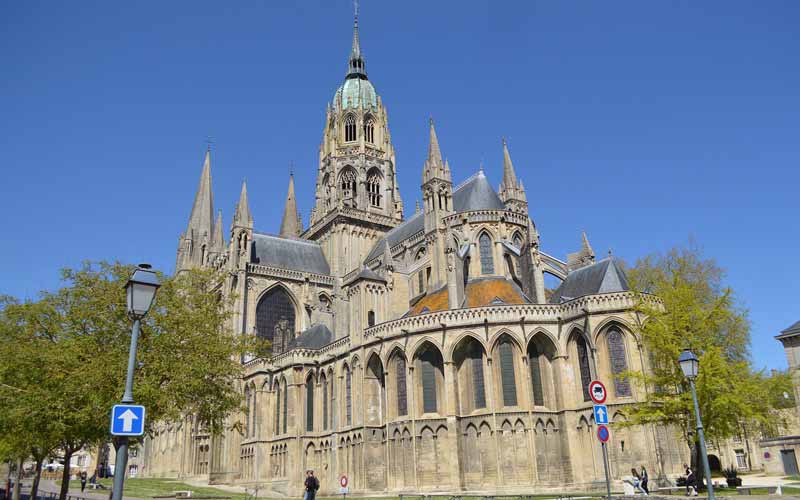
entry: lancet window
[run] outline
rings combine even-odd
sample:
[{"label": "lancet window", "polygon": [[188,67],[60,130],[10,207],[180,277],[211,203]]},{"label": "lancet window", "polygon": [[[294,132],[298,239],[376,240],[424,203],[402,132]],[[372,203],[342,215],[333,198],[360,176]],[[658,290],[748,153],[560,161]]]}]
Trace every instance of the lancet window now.
[{"label": "lancet window", "polygon": [[369,173],[367,181],[367,191],[370,205],[374,207],[381,207],[382,203],[381,185],[382,177],[380,173],[377,169],[372,169]]},{"label": "lancet window", "polygon": [[485,232],[479,236],[480,257],[481,267],[481,273],[485,275],[489,275],[494,273],[494,261],[492,251],[492,244],[491,237]]},{"label": "lancet window", "polygon": [[619,376],[627,370],[627,363],[624,339],[622,334],[617,328],[613,328],[608,332],[607,339],[607,343],[611,368],[614,378],[615,394],[619,397],[626,397],[631,395],[630,383],[627,378],[622,378]]},{"label": "lancet window", "polygon": [[352,142],[356,140],[356,118],[352,115],[348,115],[345,119],[344,125],[345,133],[345,142]]}]

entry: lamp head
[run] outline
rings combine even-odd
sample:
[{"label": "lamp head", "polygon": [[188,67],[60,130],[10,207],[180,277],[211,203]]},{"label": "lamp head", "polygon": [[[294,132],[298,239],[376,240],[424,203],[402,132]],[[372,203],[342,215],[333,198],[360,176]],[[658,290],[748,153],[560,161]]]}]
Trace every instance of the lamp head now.
[{"label": "lamp head", "polygon": [[699,368],[699,359],[691,350],[687,349],[680,354],[678,361],[684,375],[687,379],[694,380],[698,376]]},{"label": "lamp head", "polygon": [[127,306],[128,314],[135,319],[141,319],[146,315],[151,306],[157,290],[161,286],[156,273],[151,268],[150,264],[140,264],[134,272],[126,284]]}]

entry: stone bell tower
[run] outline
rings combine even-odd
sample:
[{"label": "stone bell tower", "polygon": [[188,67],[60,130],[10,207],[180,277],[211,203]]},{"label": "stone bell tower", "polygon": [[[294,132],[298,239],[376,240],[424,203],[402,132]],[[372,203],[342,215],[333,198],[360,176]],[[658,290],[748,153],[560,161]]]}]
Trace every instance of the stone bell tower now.
[{"label": "stone bell tower", "polygon": [[334,275],[340,277],[361,266],[362,261],[379,237],[403,220],[403,207],[397,183],[395,155],[388,126],[388,116],[381,99],[367,76],[365,62],[360,45],[357,12],[354,23],[352,47],[348,60],[348,67],[343,84],[337,89],[332,102],[327,106],[325,126],[319,153],[319,162],[314,207],[311,212],[310,226],[301,236],[320,243]]}]

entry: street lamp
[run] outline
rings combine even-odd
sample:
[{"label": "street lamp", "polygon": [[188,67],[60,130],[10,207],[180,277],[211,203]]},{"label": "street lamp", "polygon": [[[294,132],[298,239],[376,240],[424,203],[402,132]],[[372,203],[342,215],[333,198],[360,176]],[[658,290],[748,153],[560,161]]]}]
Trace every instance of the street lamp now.
[{"label": "street lamp", "polygon": [[[151,306],[157,290],[160,286],[158,277],[149,264],[140,264],[126,284],[127,310],[129,317],[133,318],[133,323],[129,355],[125,390],[121,402],[125,404],[133,403],[133,381],[136,359],[136,352],[141,320],[147,313]],[[117,442],[117,451],[112,496],[112,500],[122,500],[124,478],[127,466],[128,454],[128,436],[119,436]]]},{"label": "street lamp", "polygon": [[708,491],[708,498],[712,500],[715,498],[706,448],[703,428],[695,386],[694,382],[698,375],[699,369],[699,360],[695,354],[690,350],[686,349],[681,354],[678,359],[682,372],[689,382],[692,395],[696,419],[696,427],[698,435],[701,456],[704,468],[704,474],[706,479]]}]

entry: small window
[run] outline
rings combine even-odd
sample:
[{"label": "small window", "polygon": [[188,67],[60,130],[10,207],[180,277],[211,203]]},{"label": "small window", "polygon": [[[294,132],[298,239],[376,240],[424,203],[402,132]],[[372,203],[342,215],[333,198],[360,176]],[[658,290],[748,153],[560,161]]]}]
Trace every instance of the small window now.
[{"label": "small window", "polygon": [[314,384],[313,377],[309,377],[306,383],[306,431],[312,432],[314,429]]},{"label": "small window", "polygon": [[371,311],[368,311],[368,327],[371,327],[375,325],[375,313],[373,310],[369,310]]},{"label": "small window", "polygon": [[407,408],[407,395],[406,372],[406,360],[402,357],[398,357],[396,364],[397,400],[398,416],[406,416],[408,411]]},{"label": "small window", "polygon": [[345,398],[346,408],[346,422],[348,426],[352,425],[352,386],[351,373],[349,369],[350,368],[346,368],[345,378],[346,392]]},{"label": "small window", "polygon": [[356,140],[356,121],[354,115],[348,115],[345,120],[345,142],[352,142]]}]

